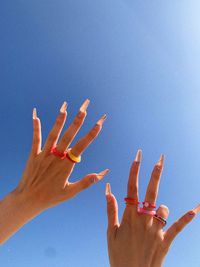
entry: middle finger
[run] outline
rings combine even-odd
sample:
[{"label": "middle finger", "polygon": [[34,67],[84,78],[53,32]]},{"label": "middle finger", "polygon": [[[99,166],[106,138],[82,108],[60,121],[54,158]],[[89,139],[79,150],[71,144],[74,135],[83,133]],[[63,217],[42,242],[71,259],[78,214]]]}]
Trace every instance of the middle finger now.
[{"label": "middle finger", "polygon": [[90,102],[89,98],[88,100],[87,98],[81,106],[77,115],[72,123],[67,130],[66,130],[57,146],[58,151],[63,152],[66,150],[73,140],[77,134],[83,124],[87,113],[86,112],[88,106]]},{"label": "middle finger", "polygon": [[[160,179],[164,165],[164,156],[162,153],[159,160],[154,167],[153,171],[152,172],[151,176],[147,189],[145,198],[145,202],[152,203],[153,205],[156,201],[158,195],[158,191],[159,187]],[[145,208],[145,209],[152,210],[152,208],[146,207]]]}]

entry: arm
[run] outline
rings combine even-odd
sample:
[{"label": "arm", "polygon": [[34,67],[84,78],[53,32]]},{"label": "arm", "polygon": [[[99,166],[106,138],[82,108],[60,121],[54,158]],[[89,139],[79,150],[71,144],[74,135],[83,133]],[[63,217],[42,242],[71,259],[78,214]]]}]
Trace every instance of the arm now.
[{"label": "arm", "polygon": [[38,207],[34,207],[34,206],[29,199],[25,199],[22,195],[18,194],[14,191],[12,191],[1,201],[0,202],[0,244],[2,244],[16,232],[25,224],[40,213],[41,211]]},{"label": "arm", "polygon": [[[69,178],[74,168],[76,161],[99,134],[106,117],[102,116],[86,135],[76,142],[71,149],[72,156],[71,157],[66,152],[84,122],[86,115],[86,110],[89,104],[89,100],[86,100],[81,106],[77,115],[72,123],[63,135],[60,141],[58,142],[59,137],[66,120],[67,114],[66,110],[67,104],[65,101],[61,108],[60,112],[54,125],[48,136],[43,149],[41,149],[41,128],[40,119],[37,117],[36,110],[33,111],[33,140],[31,152],[21,179],[17,187],[0,202],[0,244],[2,244],[26,223],[43,211],[69,199],[74,197],[79,193],[90,186],[95,182],[99,181],[110,171],[107,169],[99,173],[92,173],[88,174],[81,179],[71,183]],[[54,153],[52,148],[56,147],[58,154]]]}]

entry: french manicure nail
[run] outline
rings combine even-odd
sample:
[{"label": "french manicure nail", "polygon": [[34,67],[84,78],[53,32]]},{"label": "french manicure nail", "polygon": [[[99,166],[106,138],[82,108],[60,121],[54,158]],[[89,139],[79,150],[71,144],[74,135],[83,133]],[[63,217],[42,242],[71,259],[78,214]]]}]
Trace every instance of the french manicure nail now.
[{"label": "french manicure nail", "polygon": [[66,113],[65,112],[67,108],[67,102],[65,100],[60,109],[61,114],[62,113]]},{"label": "french manicure nail", "polygon": [[135,159],[136,162],[140,162],[142,157],[142,150],[140,149],[138,149]]},{"label": "french manicure nail", "polygon": [[85,112],[87,109],[90,103],[90,100],[88,99],[87,98],[81,106],[79,110],[82,112]]},{"label": "french manicure nail", "polygon": [[157,163],[157,165],[158,165],[162,166],[164,163],[164,154],[161,154],[160,158]]},{"label": "french manicure nail", "polygon": [[200,204],[199,204],[193,209],[196,213],[200,212]]},{"label": "french manicure nail", "polygon": [[109,169],[106,169],[101,172],[97,174],[99,175],[97,176],[103,176],[103,177],[107,174],[109,173]]},{"label": "french manicure nail", "polygon": [[106,183],[105,196],[106,194],[106,196],[111,194],[111,188],[109,183]]},{"label": "french manicure nail", "polygon": [[33,108],[33,112],[32,115],[33,119],[36,119],[37,117],[37,113],[36,108]]},{"label": "french manicure nail", "polygon": [[96,124],[102,126],[107,117],[107,116],[105,113],[97,122]]}]

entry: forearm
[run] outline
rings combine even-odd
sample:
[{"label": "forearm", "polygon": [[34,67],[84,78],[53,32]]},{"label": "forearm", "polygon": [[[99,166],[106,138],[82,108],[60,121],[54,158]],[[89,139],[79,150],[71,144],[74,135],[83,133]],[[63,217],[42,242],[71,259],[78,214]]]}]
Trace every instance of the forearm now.
[{"label": "forearm", "polygon": [[40,213],[42,211],[35,207],[31,201],[25,198],[20,194],[16,194],[15,191],[11,191],[3,200],[0,201],[0,244],[2,244],[10,237],[15,233],[25,224]]}]

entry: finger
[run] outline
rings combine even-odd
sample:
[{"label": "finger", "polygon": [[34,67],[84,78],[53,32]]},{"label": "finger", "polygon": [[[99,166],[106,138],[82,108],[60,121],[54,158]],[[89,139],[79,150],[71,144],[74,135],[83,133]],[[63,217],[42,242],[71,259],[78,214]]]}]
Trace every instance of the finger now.
[{"label": "finger", "polygon": [[41,152],[41,144],[42,140],[41,129],[41,124],[40,120],[37,116],[37,112],[35,107],[33,110],[33,139],[32,143],[31,156],[35,157],[36,156]]},{"label": "finger", "polygon": [[98,174],[96,173],[89,174],[84,177],[80,180],[76,182],[70,184],[71,190],[73,193],[75,195],[79,193],[87,188],[96,182],[97,182],[104,178],[104,176],[108,174],[109,170],[110,169],[106,169]]},{"label": "finger", "polygon": [[106,186],[106,191],[105,191],[107,203],[107,208],[108,224],[108,228],[107,230],[108,234],[113,232],[114,231],[119,227],[118,210],[118,206],[117,201],[115,197],[111,192],[111,188],[109,183],[107,183]]},{"label": "finger", "polygon": [[138,178],[140,166],[140,164],[142,156],[142,150],[138,150],[134,161],[133,162],[130,170],[128,183],[127,192],[127,197],[130,198],[139,199],[138,192]]},{"label": "finger", "polygon": [[86,149],[94,140],[98,135],[100,132],[102,128],[102,126],[106,118],[106,115],[103,115],[100,119],[90,131],[83,137],[72,147],[71,152],[73,155],[77,157],[81,155]]},{"label": "finger", "polygon": [[[156,210],[156,214],[161,217],[165,219],[166,221],[169,215],[169,209],[168,207],[164,205],[160,205],[158,209]],[[154,224],[156,228],[157,229],[161,229],[165,226],[163,222],[161,222],[163,221],[158,219],[160,218],[153,217],[154,219]]]},{"label": "finger", "polygon": [[178,234],[182,231],[185,226],[193,220],[195,216],[200,210],[200,204],[198,204],[197,207],[192,210],[191,210],[186,213],[179,219],[166,231],[164,235],[164,239],[168,247],[170,246],[172,242]]},{"label": "finger", "polygon": [[90,102],[89,98],[88,100],[87,98],[81,106],[77,115],[72,123],[69,127],[65,132],[62,137],[57,147],[57,148],[60,152],[64,152],[68,147],[71,143],[77,134],[83,124],[86,117],[87,113],[86,111],[88,106]]},{"label": "finger", "polygon": [[67,102],[64,102],[60,109],[60,113],[57,117],[56,121],[53,127],[48,136],[43,149],[45,155],[47,155],[51,152],[52,146],[53,148],[56,144],[58,140],[65,123],[67,115],[66,108],[67,110]]},{"label": "finger", "polygon": [[[145,198],[145,202],[154,203],[155,203],[158,195],[158,191],[159,187],[160,179],[162,172],[164,164],[164,156],[162,153],[159,160],[154,167],[153,171],[151,175],[150,181],[148,185]],[[152,208],[145,207],[145,209],[151,210]]]}]

